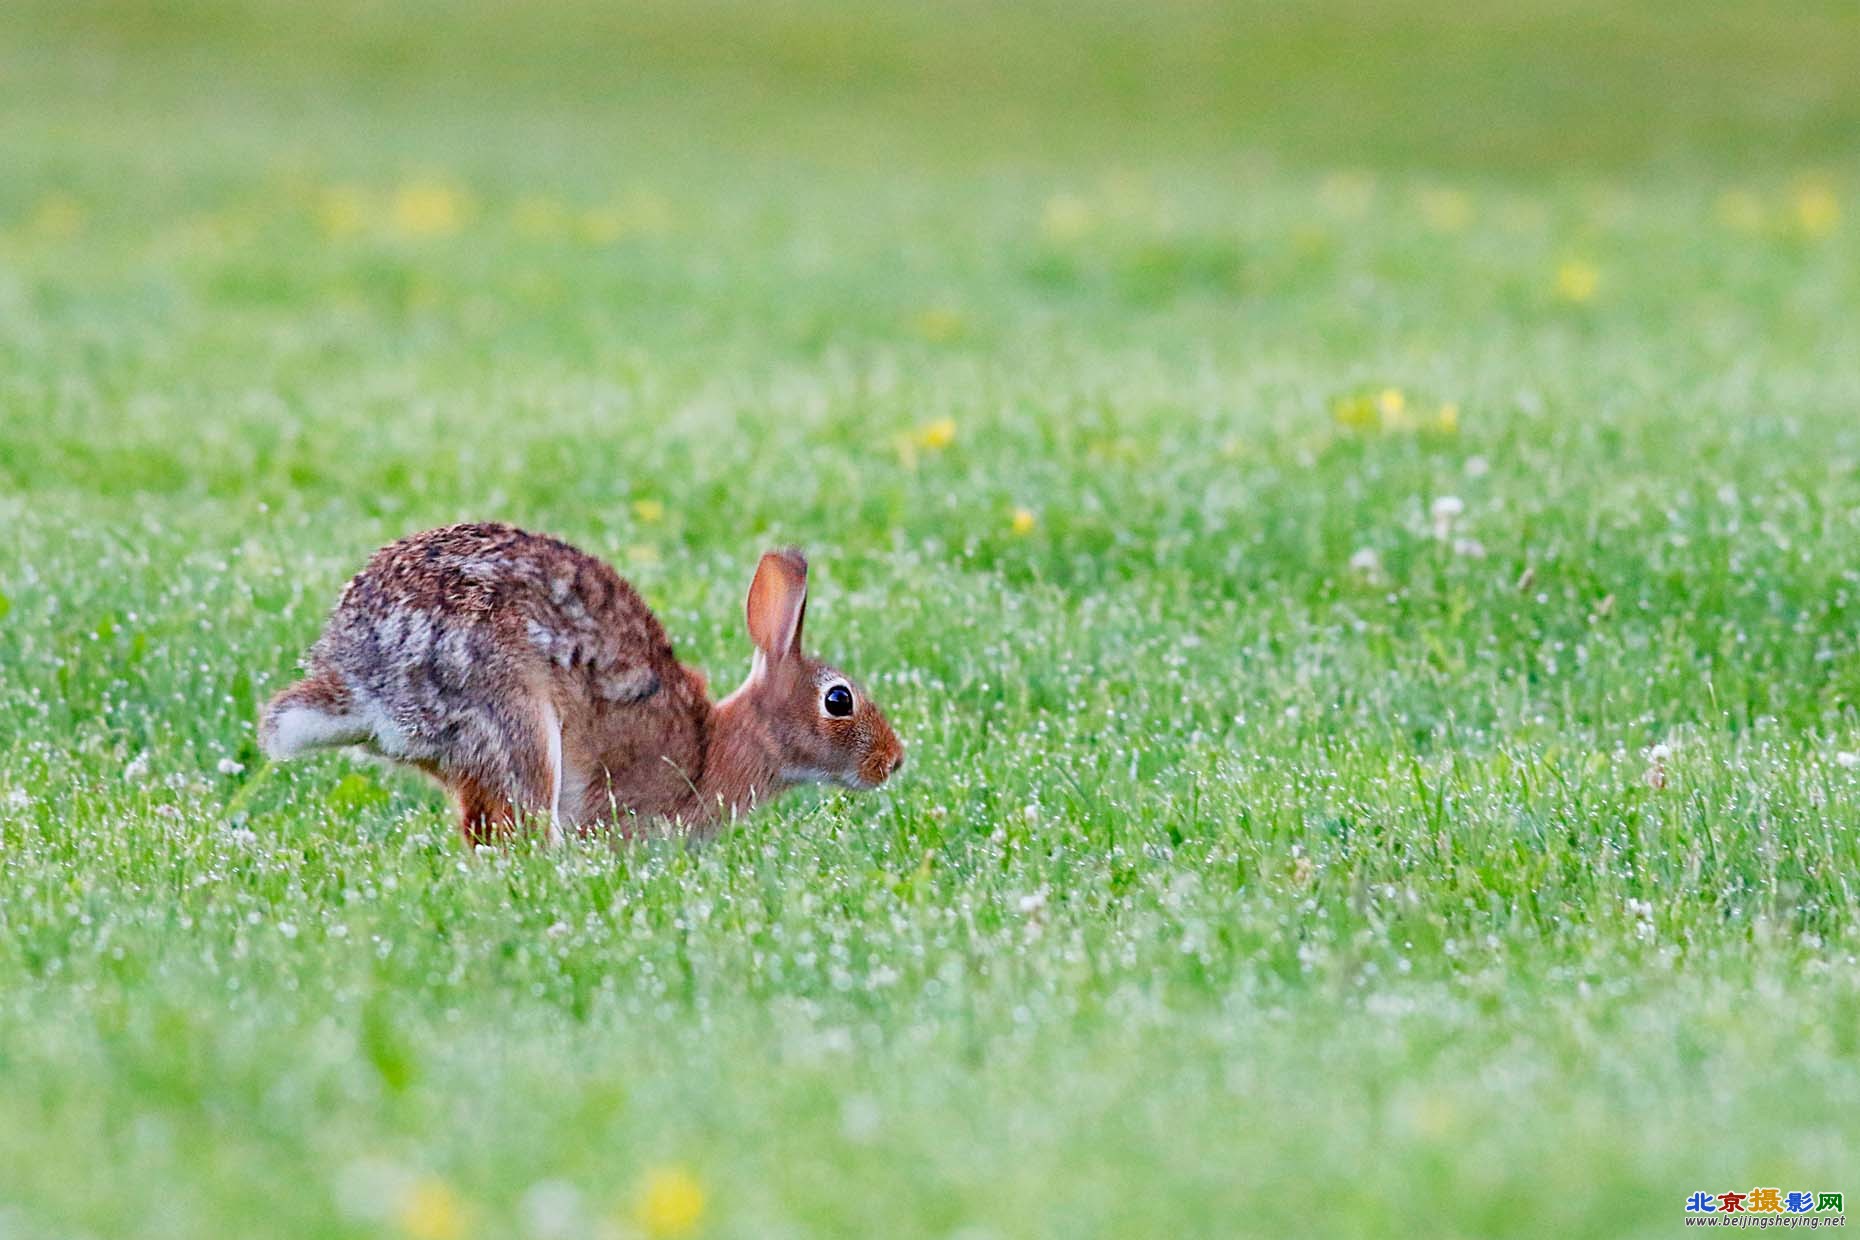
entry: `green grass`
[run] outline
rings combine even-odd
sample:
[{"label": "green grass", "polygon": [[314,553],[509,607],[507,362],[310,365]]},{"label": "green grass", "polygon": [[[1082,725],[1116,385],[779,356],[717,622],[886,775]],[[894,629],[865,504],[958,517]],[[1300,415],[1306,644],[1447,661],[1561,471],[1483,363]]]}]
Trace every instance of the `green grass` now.
[{"label": "green grass", "polygon": [[[1844,5],[1602,4],[1055,7],[345,6],[338,36],[307,6],[37,4],[0,14],[0,1031],[0,1236],[678,1234],[667,1177],[693,1180],[707,1235],[1665,1235],[1691,1192],[1768,1185],[1860,1193],[1860,774],[1839,756],[1860,750],[1860,24]],[[252,726],[364,556],[398,534],[461,518],[504,518],[571,538],[628,574],[716,685],[747,666],[741,599],[761,548],[800,541],[816,564],[811,641],[870,685],[912,749],[903,780],[879,794],[798,793],[714,843],[465,855],[430,786],[340,757],[266,768]]]}]

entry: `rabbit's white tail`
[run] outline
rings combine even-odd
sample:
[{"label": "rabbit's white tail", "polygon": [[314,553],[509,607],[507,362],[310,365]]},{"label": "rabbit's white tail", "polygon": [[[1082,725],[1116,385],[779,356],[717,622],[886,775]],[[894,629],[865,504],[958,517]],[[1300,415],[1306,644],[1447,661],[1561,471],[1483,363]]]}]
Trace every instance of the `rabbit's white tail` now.
[{"label": "rabbit's white tail", "polygon": [[285,760],[316,749],[359,744],[371,738],[374,730],[355,712],[347,687],[332,672],[318,672],[280,692],[266,707],[260,720],[259,741],[263,752],[273,760]]}]

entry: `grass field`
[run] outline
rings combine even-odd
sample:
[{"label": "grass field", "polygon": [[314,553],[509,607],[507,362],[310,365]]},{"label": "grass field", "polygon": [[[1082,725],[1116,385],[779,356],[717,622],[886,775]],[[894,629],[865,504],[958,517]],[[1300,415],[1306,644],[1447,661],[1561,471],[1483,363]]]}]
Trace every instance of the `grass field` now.
[{"label": "grass field", "polygon": [[[627,1236],[1669,1235],[1694,1190],[1860,1190],[1860,20],[1846,4],[1621,3],[949,6],[96,3],[25,1],[0,16],[0,1237]],[[815,562],[811,641],[871,687],[912,749],[902,780],[878,794],[799,793],[714,843],[466,855],[432,787],[340,756],[267,769],[253,724],[368,551],[404,532],[463,518],[502,518],[571,538],[629,575],[716,684],[747,667],[741,600],[758,551],[794,540]]]}]

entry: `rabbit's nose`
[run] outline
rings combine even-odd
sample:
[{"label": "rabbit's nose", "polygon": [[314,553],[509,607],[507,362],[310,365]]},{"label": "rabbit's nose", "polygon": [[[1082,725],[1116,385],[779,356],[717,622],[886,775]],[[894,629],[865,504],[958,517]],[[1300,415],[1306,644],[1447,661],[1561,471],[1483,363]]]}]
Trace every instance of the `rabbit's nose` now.
[{"label": "rabbit's nose", "polygon": [[893,751],[887,772],[887,778],[902,768],[905,763],[905,752],[901,744]]}]

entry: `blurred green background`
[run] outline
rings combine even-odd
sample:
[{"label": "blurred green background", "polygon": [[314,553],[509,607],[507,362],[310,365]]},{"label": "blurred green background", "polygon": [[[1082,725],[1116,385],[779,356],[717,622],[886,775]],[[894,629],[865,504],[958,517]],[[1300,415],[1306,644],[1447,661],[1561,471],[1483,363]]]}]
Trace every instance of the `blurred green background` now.
[{"label": "blurred green background", "polygon": [[235,150],[260,164],[425,160],[495,179],[640,175],[638,160],[712,169],[742,158],[877,173],[923,163],[982,171],[1075,170],[1081,162],[1270,159],[1301,167],[1359,166],[1550,177],[1687,166],[1785,168],[1850,158],[1860,114],[1852,84],[1860,64],[1850,7],[1835,0],[1777,5],[1708,0],[1684,6],[1575,0],[1448,4],[1376,2],[1262,3],[841,5],[802,0],[786,3],[589,4],[339,3],[311,7],[263,3],[23,4],[11,6],[5,55],[12,190],[47,157],[40,126],[66,126],[99,176],[104,154],[136,169],[182,168],[211,151]]},{"label": "blurred green background", "polygon": [[[1694,1190],[1860,1189],[1860,588],[1860,15],[1845,3],[823,4],[21,3],[0,12],[0,1236],[375,1236],[1667,1235]],[[720,688],[743,669],[742,590],[763,546],[800,540],[814,557],[813,641],[872,687],[913,749],[904,780],[871,797],[799,792],[711,844],[464,857],[431,787],[338,757],[265,768],[251,726],[368,550],[414,528],[494,516],[557,532],[616,563]]]}]

